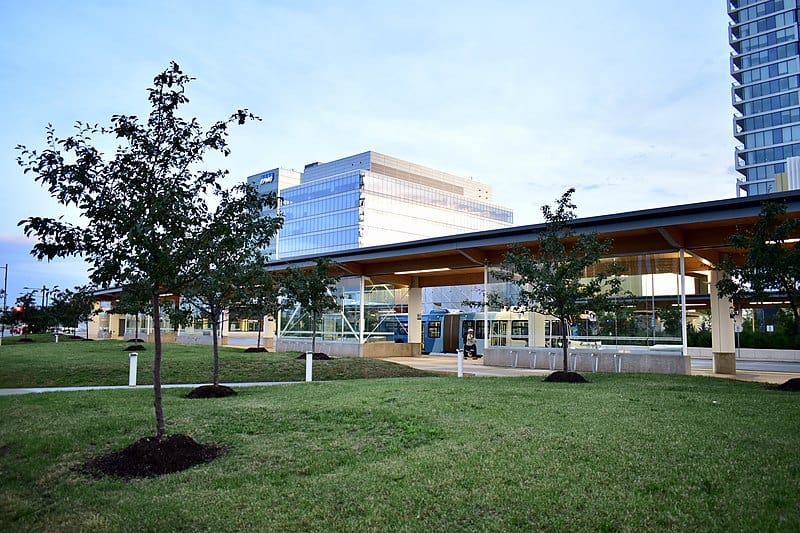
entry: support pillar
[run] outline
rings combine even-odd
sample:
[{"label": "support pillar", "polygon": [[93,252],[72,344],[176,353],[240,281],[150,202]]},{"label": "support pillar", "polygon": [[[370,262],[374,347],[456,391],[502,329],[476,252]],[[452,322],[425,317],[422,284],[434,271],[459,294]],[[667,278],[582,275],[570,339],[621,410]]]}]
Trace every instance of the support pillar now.
[{"label": "support pillar", "polygon": [[713,269],[710,274],[710,281],[709,285],[712,320],[712,372],[722,374],[736,374],[735,343],[735,334],[734,321],[731,315],[732,303],[728,298],[720,296],[716,288],[716,284],[723,274]]},{"label": "support pillar", "polygon": [[422,347],[421,343],[422,335],[421,317],[422,311],[422,290],[419,286],[419,282],[418,277],[414,276],[408,291],[408,341],[411,351],[411,356],[419,356],[422,352]]},{"label": "support pillar", "polygon": [[360,277],[360,282],[359,289],[360,293],[359,300],[360,301],[359,308],[359,344],[362,345],[366,342],[365,329],[365,292],[366,294],[365,287],[365,278],[362,274]]}]

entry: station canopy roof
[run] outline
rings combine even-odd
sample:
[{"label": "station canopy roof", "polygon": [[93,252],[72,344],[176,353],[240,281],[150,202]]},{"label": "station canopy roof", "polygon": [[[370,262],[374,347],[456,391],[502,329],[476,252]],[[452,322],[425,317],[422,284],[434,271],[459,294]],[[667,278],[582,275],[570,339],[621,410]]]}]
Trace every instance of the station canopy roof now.
[{"label": "station canopy roof", "polygon": [[[800,191],[786,192],[673,206],[576,219],[571,224],[575,234],[596,233],[600,238],[613,240],[609,259],[626,265],[626,272],[635,273],[642,256],[649,256],[652,273],[678,273],[678,250],[685,249],[685,268],[688,276],[710,270],[726,255],[741,258],[742,251],[730,247],[727,242],[729,236],[750,230],[766,200],[785,202],[788,216],[800,219]],[[484,265],[498,265],[513,245],[522,245],[535,251],[545,223],[534,224],[335,252],[324,254],[336,263],[337,275],[365,275],[374,283],[388,283],[399,287],[408,286],[426,287],[482,284],[484,279]],[[289,267],[307,268],[314,264],[318,256],[304,256],[270,263],[269,270],[279,271]]]}]

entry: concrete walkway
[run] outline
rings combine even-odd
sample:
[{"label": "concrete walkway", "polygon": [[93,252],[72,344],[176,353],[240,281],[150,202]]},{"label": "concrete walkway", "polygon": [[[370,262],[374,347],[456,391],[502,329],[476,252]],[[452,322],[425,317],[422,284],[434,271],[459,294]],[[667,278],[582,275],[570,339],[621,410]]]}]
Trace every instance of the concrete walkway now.
[{"label": "concrete walkway", "polygon": [[[416,357],[399,357],[381,358],[384,360],[432,372],[446,374],[457,374],[457,357],[450,355],[429,355]],[[475,360],[465,359],[463,365],[464,376],[483,377],[547,376],[551,371],[543,369],[535,369],[485,366],[481,359]],[[783,383],[792,378],[800,378],[800,373],[753,371],[739,370],[736,375],[715,374],[709,369],[692,368],[693,375],[777,384]],[[23,394],[68,391],[152,389],[152,385],[139,385],[135,387],[123,386],[45,387],[41,388],[12,388],[0,389],[0,396]],[[221,383],[230,387],[270,386],[301,383],[303,382],[244,382],[240,383]],[[162,385],[163,388],[195,388],[205,384],[170,384]]]},{"label": "concrete walkway", "polygon": [[[542,369],[535,369],[485,366],[481,359],[476,360],[464,360],[463,372],[465,376],[494,377],[527,376],[547,376],[551,371]],[[457,357],[450,355],[429,355],[417,357],[402,357],[382,358],[385,360],[433,372],[457,374]],[[709,369],[702,369],[692,368],[692,375],[779,384],[796,377],[800,378],[800,373],[755,371],[739,370],[735,375],[721,374],[715,374]]]},{"label": "concrete walkway", "polygon": [[[68,387],[17,388],[6,388],[0,389],[0,396],[14,395],[34,393],[59,392],[69,392],[99,390],[128,390],[143,389],[152,390],[153,386],[151,385],[123,386],[90,386]],[[235,383],[220,383],[231,388],[241,387],[264,386],[294,384],[302,382],[240,382]],[[210,385],[208,382],[201,384],[165,384],[161,387],[165,389],[172,388],[187,388],[191,389],[199,387],[203,385]]]}]

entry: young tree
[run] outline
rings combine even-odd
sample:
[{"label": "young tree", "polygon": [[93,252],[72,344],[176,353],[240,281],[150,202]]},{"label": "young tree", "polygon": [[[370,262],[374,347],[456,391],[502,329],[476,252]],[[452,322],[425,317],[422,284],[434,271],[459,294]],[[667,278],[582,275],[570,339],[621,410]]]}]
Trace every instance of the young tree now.
[{"label": "young tree", "polygon": [[53,323],[59,326],[75,328],[82,322],[86,322],[95,314],[93,288],[90,286],[76,286],[74,290],[66,289],[62,290],[56,287],[51,293],[51,301],[49,309]]},{"label": "young tree", "polygon": [[36,305],[35,291],[30,291],[21,295],[16,299],[15,304],[4,317],[5,323],[11,326],[20,325],[22,335],[27,338],[30,333],[37,333],[46,329],[47,320],[44,309]]},{"label": "young tree", "polygon": [[112,304],[111,314],[128,315],[135,315],[134,326],[135,324],[135,332],[132,339],[127,339],[131,342],[138,342],[143,339],[139,339],[140,325],[140,315],[151,315],[151,303],[148,293],[138,294],[134,292],[135,287],[123,288],[123,289],[118,299]]},{"label": "young tree", "polygon": [[282,291],[288,305],[298,304],[310,315],[312,328],[312,352],[316,354],[316,334],[319,321],[323,313],[328,310],[337,308],[338,304],[335,295],[335,285],[338,277],[330,274],[332,263],[329,258],[319,258],[316,262],[315,266],[307,270],[296,268],[289,268],[285,271],[282,281]]},{"label": "young tree", "polygon": [[564,371],[568,371],[568,344],[567,335],[570,325],[576,321],[581,314],[589,310],[599,313],[613,306],[613,298],[620,293],[621,285],[618,275],[622,272],[621,266],[612,263],[601,269],[600,258],[611,250],[611,240],[600,240],[596,234],[592,233],[575,236],[571,224],[575,217],[571,196],[576,191],[571,187],[557,202],[555,210],[544,204],[541,209],[547,224],[540,236],[538,250],[534,252],[524,247],[515,247],[505,255],[505,272],[499,272],[497,276],[519,286],[519,304],[529,309],[557,318],[561,326]]},{"label": "young tree", "polygon": [[238,301],[232,304],[230,309],[232,318],[248,318],[254,316],[258,317],[258,333],[257,348],[260,349],[261,335],[263,327],[263,316],[276,317],[282,308],[280,286],[280,278],[262,268],[253,269],[243,285],[244,291]]},{"label": "young tree", "polygon": [[739,264],[730,258],[724,259],[718,269],[728,275],[717,282],[717,288],[720,295],[733,299],[756,300],[764,300],[771,294],[778,293],[787,301],[794,320],[794,336],[800,336],[800,241],[792,244],[790,240],[800,236],[800,219],[786,217],[786,204],[774,202],[764,202],[758,218],[750,231],[735,234],[729,238],[729,243],[744,253],[744,260]]},{"label": "young tree", "polygon": [[[148,99],[152,109],[146,122],[142,123],[136,116],[113,115],[108,128],[77,122],[75,135],[64,138],[57,137],[52,126],[48,126],[46,137],[47,148],[39,152],[19,145],[18,163],[26,173],[30,172],[64,206],[77,208],[86,226],[60,219],[31,217],[20,222],[26,234],[38,239],[31,253],[41,259],[81,254],[90,265],[90,280],[98,286],[118,285],[135,287],[137,292],[146,293],[153,309],[154,335],[153,389],[157,440],[163,440],[165,433],[161,388],[161,367],[162,353],[159,300],[162,295],[176,292],[202,275],[202,264],[196,257],[198,234],[210,213],[207,198],[221,192],[220,182],[228,171],[200,169],[204,156],[210,152],[230,153],[227,140],[229,126],[257,118],[246,110],[240,110],[204,131],[196,119],[186,120],[177,114],[180,107],[189,101],[184,91],[192,79],[174,62],[155,77]],[[94,136],[114,136],[119,144],[113,156],[107,156],[91,143]]]},{"label": "young tree", "polygon": [[213,215],[198,234],[198,245],[195,250],[195,258],[204,273],[189,283],[182,293],[184,299],[209,319],[212,327],[213,371],[213,386],[219,386],[219,357],[218,340],[223,312],[233,304],[242,300],[253,277],[253,272],[263,271],[268,260],[260,251],[267,247],[282,224],[282,217],[262,217],[264,207],[276,208],[277,204],[275,195],[261,196],[253,186],[243,184],[230,191],[223,192],[221,202]]}]

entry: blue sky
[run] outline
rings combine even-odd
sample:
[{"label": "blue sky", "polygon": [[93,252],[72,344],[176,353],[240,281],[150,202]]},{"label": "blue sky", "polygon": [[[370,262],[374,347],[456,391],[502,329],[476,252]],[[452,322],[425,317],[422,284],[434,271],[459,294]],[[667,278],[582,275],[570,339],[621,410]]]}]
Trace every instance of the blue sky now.
[{"label": "blue sky", "polygon": [[574,185],[579,217],[734,197],[733,147],[726,3],[720,0],[678,0],[669,4],[641,0],[505,1],[239,1],[2,1],[0,24],[0,265],[9,264],[9,298],[11,302],[27,287],[70,287],[86,281],[86,267],[76,260],[39,263],[28,255],[31,246],[16,224],[27,216],[58,216],[65,213],[16,163],[16,144],[40,149],[48,122],[62,135],[69,134],[75,121],[106,123],[113,113],[147,115],[146,91],[155,75],[173,59],[196,80],[190,87],[186,113],[207,125],[244,106],[264,119],[239,129],[231,136],[232,156],[213,164],[230,170],[229,186],[256,172],[280,166],[301,170],[305,164],[373,150],[492,184],[496,203],[514,208],[516,224],[540,222],[540,208]]}]

